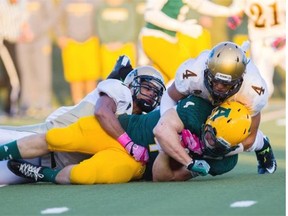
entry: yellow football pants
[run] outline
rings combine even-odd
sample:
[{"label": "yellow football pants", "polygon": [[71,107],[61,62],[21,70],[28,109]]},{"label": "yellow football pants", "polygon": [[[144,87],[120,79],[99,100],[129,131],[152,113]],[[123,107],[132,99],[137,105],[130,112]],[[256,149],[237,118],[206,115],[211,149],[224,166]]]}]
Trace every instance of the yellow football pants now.
[{"label": "yellow football pants", "polygon": [[211,33],[206,29],[203,29],[203,31],[201,35],[197,38],[192,38],[186,35],[179,33],[177,33],[177,38],[179,39],[179,43],[183,45],[181,46],[186,46],[188,49],[190,54],[190,58],[196,58],[202,51],[211,49],[212,45],[211,37]]},{"label": "yellow football pants", "polygon": [[154,66],[160,70],[165,79],[166,84],[169,80],[174,79],[175,75],[176,72],[181,63],[182,63],[189,58],[190,58],[190,53],[188,49],[184,46],[182,46],[178,43],[172,43],[164,39],[158,37],[148,36],[142,36],[141,39],[143,50],[149,59],[153,62]]},{"label": "yellow football pants", "polygon": [[122,183],[141,178],[144,172],[145,168],[142,164],[134,160],[119,143],[107,134],[101,127],[99,123],[94,116],[90,116],[81,118],[76,122],[64,128],[54,128],[49,130],[46,135],[46,139],[49,151],[79,152],[89,154],[94,154],[93,158],[88,159],[73,167],[70,178],[71,183],[78,184],[114,183]]},{"label": "yellow football pants", "polygon": [[180,33],[177,33],[177,42],[173,43],[166,40],[158,37],[148,36],[141,36],[141,41],[143,50],[149,59],[153,62],[154,66],[160,70],[165,78],[166,84],[169,80],[174,79],[176,72],[178,68],[182,63],[190,58],[196,58],[203,50],[211,48],[211,35],[208,30],[204,29],[202,35],[196,39]]},{"label": "yellow football pants", "polygon": [[97,153],[91,158],[83,161],[79,164],[74,166],[71,171],[70,178],[70,182],[74,184],[104,184],[121,183],[125,183],[134,180],[140,179],[145,171],[145,166],[142,166],[141,163],[135,161],[132,157],[128,155],[126,151],[118,148],[111,148],[109,149],[103,150]]}]

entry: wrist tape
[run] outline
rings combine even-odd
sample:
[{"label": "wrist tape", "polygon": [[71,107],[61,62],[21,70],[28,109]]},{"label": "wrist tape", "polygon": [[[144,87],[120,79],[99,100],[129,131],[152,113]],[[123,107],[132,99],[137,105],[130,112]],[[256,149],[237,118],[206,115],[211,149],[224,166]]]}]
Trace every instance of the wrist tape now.
[{"label": "wrist tape", "polygon": [[126,132],[124,133],[117,138],[117,141],[125,148],[127,145],[128,144],[131,142],[132,142],[132,140],[128,135]]}]

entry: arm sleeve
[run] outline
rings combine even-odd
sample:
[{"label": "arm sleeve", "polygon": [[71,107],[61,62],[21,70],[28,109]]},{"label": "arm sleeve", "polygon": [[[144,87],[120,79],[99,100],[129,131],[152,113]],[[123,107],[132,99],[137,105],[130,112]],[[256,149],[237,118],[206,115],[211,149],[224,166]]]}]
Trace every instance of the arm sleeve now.
[{"label": "arm sleeve", "polygon": [[251,88],[243,88],[244,93],[243,94],[243,95],[247,95],[251,104],[251,112],[252,110],[251,117],[255,116],[262,111],[262,110],[268,103],[269,97],[266,83],[262,77],[256,65],[251,61],[250,61],[247,66],[247,70],[245,79],[244,77],[246,83],[245,87],[248,86]]},{"label": "arm sleeve", "polygon": [[191,94],[193,90],[194,86],[198,86],[197,83],[201,82],[201,76],[202,70],[198,63],[197,59],[193,59],[191,58],[184,62],[180,65],[176,72],[175,79],[175,86],[178,91],[182,94],[187,96]]}]

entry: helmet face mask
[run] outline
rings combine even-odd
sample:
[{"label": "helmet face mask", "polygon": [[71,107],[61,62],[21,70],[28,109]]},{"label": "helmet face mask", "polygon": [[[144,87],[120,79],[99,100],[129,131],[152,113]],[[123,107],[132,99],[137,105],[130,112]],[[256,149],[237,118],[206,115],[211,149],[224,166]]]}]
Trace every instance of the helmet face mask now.
[{"label": "helmet face mask", "polygon": [[222,157],[229,153],[237,148],[239,147],[237,146],[235,146],[231,147],[231,146],[228,142],[221,138],[217,138],[215,128],[211,128],[213,127],[210,125],[203,125],[201,139],[203,144],[202,149],[203,147],[203,154],[207,155],[205,156],[218,157]]},{"label": "helmet face mask", "polygon": [[202,148],[203,154],[214,157],[222,157],[228,153],[238,148],[238,144],[248,137],[250,133],[251,121],[251,117],[247,108],[243,105],[237,102],[225,102],[219,106],[214,109],[204,125],[203,125],[201,133],[201,140],[203,144]]},{"label": "helmet face mask", "polygon": [[[217,105],[221,103],[226,99],[230,97],[238,92],[242,84],[243,80],[243,76],[245,72],[247,63],[247,59],[244,52],[238,45],[231,42],[223,42],[214,47],[210,52],[209,56],[206,63],[206,68],[204,71],[204,82],[205,86],[209,92],[213,100],[213,104]],[[226,91],[221,92],[214,89],[214,83],[220,83],[228,87]]]},{"label": "helmet face mask", "polygon": [[[232,81],[228,81],[222,80],[217,78],[217,76],[214,76],[209,69],[205,69],[204,74],[205,80],[204,78],[204,83],[211,96],[213,100],[213,105],[218,105],[220,104],[228,98],[237,93],[242,85],[243,79],[242,77],[239,79]],[[226,86],[227,90],[228,91],[222,92],[224,91],[218,91],[214,89],[214,83],[220,83]]]},{"label": "helmet face mask", "polygon": [[128,86],[131,90],[133,100],[142,111],[147,113],[155,109],[160,103],[161,98],[165,90],[164,80],[161,74],[157,70],[150,66],[143,66],[135,69],[128,74],[123,83]]},{"label": "helmet face mask", "polygon": [[[161,98],[163,94],[164,90],[162,86],[161,81],[150,78],[152,77],[146,76],[137,76],[139,77],[135,78],[131,85],[131,87],[133,91],[133,100],[135,100],[136,104],[140,107],[142,111],[147,113],[151,111],[157,107],[160,103]],[[148,95],[147,92],[151,92]]]}]

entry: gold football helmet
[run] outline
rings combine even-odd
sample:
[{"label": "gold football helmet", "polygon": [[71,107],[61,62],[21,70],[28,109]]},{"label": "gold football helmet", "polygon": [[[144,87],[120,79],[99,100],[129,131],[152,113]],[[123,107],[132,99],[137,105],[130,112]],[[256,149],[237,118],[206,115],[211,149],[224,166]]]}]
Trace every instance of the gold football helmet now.
[{"label": "gold football helmet", "polygon": [[[206,64],[206,68],[204,72],[204,81],[205,85],[212,97],[215,105],[222,103],[224,100],[238,92],[242,84],[243,80],[243,76],[245,72],[247,63],[247,59],[244,51],[236,43],[228,42],[223,42],[217,45],[211,50],[208,58]],[[226,92],[217,92],[213,87],[213,82],[219,82],[229,87]]]},{"label": "gold football helmet", "polygon": [[[124,81],[124,83],[127,87],[131,89],[132,93],[132,97],[133,99],[141,109],[141,110],[145,112],[149,112],[156,108],[159,104],[162,96],[165,90],[166,90],[163,77],[159,71],[157,71],[154,67],[150,66],[140,66],[131,71],[126,77]],[[154,97],[151,97],[141,92],[141,91],[142,86],[144,88],[148,88],[154,91]],[[138,93],[144,95],[149,98],[149,100],[139,99],[137,97]]]},{"label": "gold football helmet", "polygon": [[203,128],[202,133],[202,140],[204,147],[204,151],[214,154],[214,155],[223,156],[229,152],[237,148],[237,145],[247,138],[250,133],[251,121],[251,116],[248,110],[245,106],[238,102],[225,102],[219,106],[214,109],[211,114],[208,118]]}]

